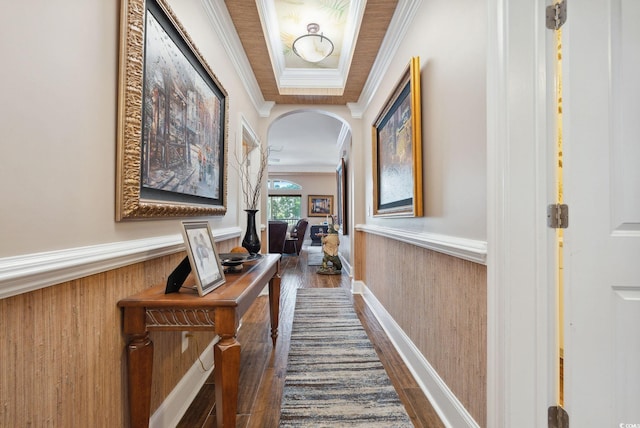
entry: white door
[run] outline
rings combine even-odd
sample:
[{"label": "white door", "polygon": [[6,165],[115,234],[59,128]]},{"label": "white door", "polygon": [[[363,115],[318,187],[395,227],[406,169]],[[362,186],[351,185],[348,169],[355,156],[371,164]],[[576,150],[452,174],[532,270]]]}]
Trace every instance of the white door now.
[{"label": "white door", "polygon": [[569,226],[564,233],[565,335],[564,348],[565,382],[565,408],[569,415],[571,427],[640,427],[640,0],[568,0],[568,19],[563,29],[564,200],[569,206]]}]

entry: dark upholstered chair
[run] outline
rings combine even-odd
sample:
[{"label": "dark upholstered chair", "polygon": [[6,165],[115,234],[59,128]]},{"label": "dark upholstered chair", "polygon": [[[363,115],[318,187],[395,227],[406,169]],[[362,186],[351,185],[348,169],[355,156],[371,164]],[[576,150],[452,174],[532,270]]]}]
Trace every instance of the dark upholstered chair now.
[{"label": "dark upholstered chair", "polygon": [[290,234],[290,238],[285,241],[284,253],[290,254],[295,253],[299,255],[301,249],[303,244],[306,231],[307,230],[308,222],[306,219],[300,219],[297,223],[292,230]]},{"label": "dark upholstered chair", "polygon": [[283,253],[285,243],[288,226],[288,223],[283,221],[269,221],[268,226],[269,253]]}]

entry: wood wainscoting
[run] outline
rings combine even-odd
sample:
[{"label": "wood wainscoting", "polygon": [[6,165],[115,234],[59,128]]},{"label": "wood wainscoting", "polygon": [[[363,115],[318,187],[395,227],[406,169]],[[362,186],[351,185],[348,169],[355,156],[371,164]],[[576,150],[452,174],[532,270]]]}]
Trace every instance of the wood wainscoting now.
[{"label": "wood wainscoting", "polygon": [[[84,426],[107,427],[125,427],[128,423],[125,339],[122,333],[122,311],[116,306],[119,300],[153,285],[161,284],[186,255],[182,252],[134,264],[0,300],[0,427],[44,426],[67,427]],[[150,333],[154,344],[153,378],[151,408],[153,413],[194,363],[204,348],[213,338],[211,333],[196,333],[187,350],[181,353],[181,332],[165,332],[161,334]],[[227,252],[237,243],[237,239],[217,243],[218,252]]]},{"label": "wood wainscoting", "polygon": [[368,288],[418,349],[479,426],[486,426],[486,397],[487,303],[487,274],[485,265],[416,246],[390,238],[357,231],[356,248],[356,279],[364,282]]}]

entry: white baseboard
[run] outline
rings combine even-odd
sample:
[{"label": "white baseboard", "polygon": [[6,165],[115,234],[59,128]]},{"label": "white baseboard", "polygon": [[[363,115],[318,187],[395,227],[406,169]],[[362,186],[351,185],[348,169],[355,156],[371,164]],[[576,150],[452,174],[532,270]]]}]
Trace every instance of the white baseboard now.
[{"label": "white baseboard", "polygon": [[207,370],[203,371],[200,361],[196,361],[193,365],[150,418],[149,423],[150,428],[175,428],[212,372],[213,366],[213,347],[218,341],[220,337],[217,336],[205,349],[200,356],[202,363]]},{"label": "white baseboard", "polygon": [[363,294],[364,290],[366,287],[363,281],[355,280],[352,279],[351,286],[351,290],[352,294]]},{"label": "white baseboard", "polygon": [[350,263],[340,254],[338,254],[339,257],[342,264],[342,269],[348,276],[352,277],[352,267]]},{"label": "white baseboard", "polygon": [[397,350],[444,424],[448,427],[463,428],[480,428],[477,423],[418,349],[368,288],[362,281],[352,281],[352,293],[361,294]]}]

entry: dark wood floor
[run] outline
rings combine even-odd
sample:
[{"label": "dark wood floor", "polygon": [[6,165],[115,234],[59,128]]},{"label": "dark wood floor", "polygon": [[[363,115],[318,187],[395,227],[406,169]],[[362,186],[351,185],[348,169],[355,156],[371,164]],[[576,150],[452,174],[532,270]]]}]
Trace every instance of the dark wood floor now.
[{"label": "dark wood floor", "polygon": [[[268,296],[260,296],[244,317],[238,335],[238,340],[242,345],[238,408],[237,427],[268,428],[277,427],[279,423],[279,412],[285,377],[296,292],[297,288],[334,287],[352,288],[348,275],[321,275],[316,273],[317,267],[307,265],[307,251],[320,251],[317,247],[303,248],[299,256],[284,254],[281,263],[281,300],[279,334],[276,347],[272,347],[269,326]],[[355,309],[407,411],[415,426],[428,428],[444,426],[374,316],[360,296],[354,295],[353,300]],[[215,402],[213,381],[211,376],[197,396],[177,427],[187,428],[215,427]]]}]

